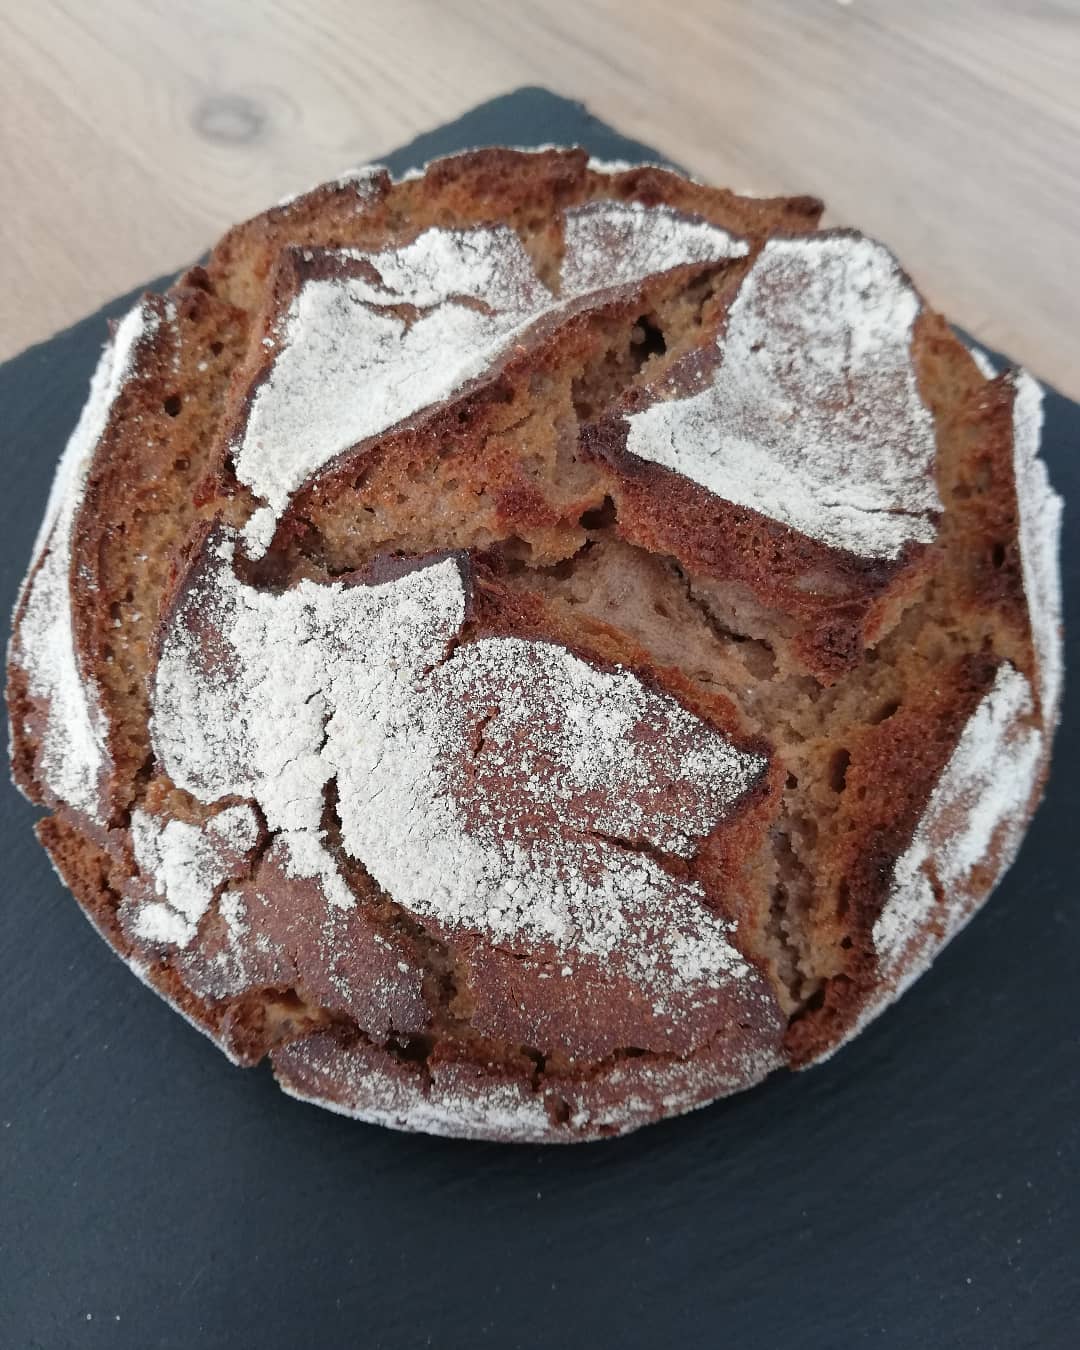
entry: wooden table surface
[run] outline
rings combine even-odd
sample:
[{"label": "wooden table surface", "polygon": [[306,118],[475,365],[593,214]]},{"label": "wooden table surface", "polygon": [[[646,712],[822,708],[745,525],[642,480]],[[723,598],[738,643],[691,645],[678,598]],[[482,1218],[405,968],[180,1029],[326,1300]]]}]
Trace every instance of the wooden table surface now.
[{"label": "wooden table surface", "polygon": [[832,221],[854,223],[890,243],[934,303],[988,344],[1002,348],[1071,395],[1080,397],[1080,268],[1080,0],[496,0],[0,0],[0,179],[4,191],[0,219],[0,359],[74,321],[112,296],[195,258],[229,223],[348,165],[363,162],[495,94],[534,83],[583,100],[621,131],[658,146],[708,180],[759,191],[811,191],[827,198]]}]

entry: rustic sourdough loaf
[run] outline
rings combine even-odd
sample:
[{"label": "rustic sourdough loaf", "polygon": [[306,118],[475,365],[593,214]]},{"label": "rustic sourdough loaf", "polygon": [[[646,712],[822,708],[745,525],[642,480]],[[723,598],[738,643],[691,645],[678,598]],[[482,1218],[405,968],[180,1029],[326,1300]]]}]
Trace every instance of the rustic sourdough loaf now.
[{"label": "rustic sourdough loaf", "polygon": [[15,780],[47,812],[37,829],[55,864],[101,933],[135,971],[241,1064],[268,1057],[287,1092],[389,1126],[501,1139],[576,1140],[620,1133],[826,1056],[906,987],[979,905],[1012,858],[1043,785],[1061,687],[1057,547],[1060,507],[1039,457],[1040,390],[1026,374],[984,372],[881,246],[852,231],[820,231],[814,199],[750,200],[653,168],[596,165],[579,150],[484,150],[440,161],[398,183],[378,168],[344,176],[239,226],[162,297],[146,295],[114,330],[59,470],[16,617],[8,684]]}]

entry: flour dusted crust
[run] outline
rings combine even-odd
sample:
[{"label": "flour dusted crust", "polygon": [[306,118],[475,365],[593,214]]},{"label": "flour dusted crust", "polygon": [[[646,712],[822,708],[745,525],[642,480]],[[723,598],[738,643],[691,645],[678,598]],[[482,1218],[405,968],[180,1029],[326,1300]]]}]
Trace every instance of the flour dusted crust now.
[{"label": "flour dusted crust", "polygon": [[580,150],[473,151],[395,181],[377,166],[342,176],[237,227],[164,297],[146,296],[113,332],[59,470],[16,617],[8,683],[14,773],[25,793],[49,809],[38,833],[93,922],[133,969],[240,1064],[269,1057],[286,1092],[371,1122],[455,1136],[546,1142],[619,1134],[828,1055],[906,988],[974,911],[1013,858],[1042,786],[1061,692],[1058,502],[1039,457],[1040,390],[1027,375],[978,367],[884,248],[852,231],[817,231],[818,202],[740,198],[655,167],[592,163]]},{"label": "flour dusted crust", "polygon": [[158,328],[161,317],[150,303],[140,303],[126,315],[104,352],[92,381],[89,397],[59,464],[19,606],[18,648],[32,698],[47,710],[33,748],[33,777],[54,800],[63,801],[93,817],[100,809],[101,777],[107,762],[107,727],[102,713],[100,692],[92,673],[84,674],[78,662],[74,636],[75,616],[70,598],[75,522],[83,503],[91,462],[107,429],[118,398],[138,376],[138,356]]}]

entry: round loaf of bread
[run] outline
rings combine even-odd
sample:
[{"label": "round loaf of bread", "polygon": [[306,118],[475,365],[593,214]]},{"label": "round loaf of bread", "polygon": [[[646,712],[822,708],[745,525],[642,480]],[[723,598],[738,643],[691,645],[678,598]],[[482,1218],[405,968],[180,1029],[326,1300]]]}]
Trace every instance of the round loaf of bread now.
[{"label": "round loaf of bread", "polygon": [[1057,500],[1038,455],[1041,392],[1031,377],[974,359],[882,246],[851,230],[821,230],[815,199],[756,200],[699,185],[663,168],[597,164],[579,150],[491,150],[441,160],[396,182],[380,167],[343,176],[236,228],[162,296],[146,294],[113,331],[59,469],[16,616],[8,683],[14,771],[22,791],[46,809],[39,837],[93,923],[131,968],[241,1065],[269,1058],[285,1091],[344,1113],[399,1128],[503,1140],[572,1141],[619,1134],[826,1057],[899,994],[975,911],[1013,857],[1043,787],[1061,688]]}]

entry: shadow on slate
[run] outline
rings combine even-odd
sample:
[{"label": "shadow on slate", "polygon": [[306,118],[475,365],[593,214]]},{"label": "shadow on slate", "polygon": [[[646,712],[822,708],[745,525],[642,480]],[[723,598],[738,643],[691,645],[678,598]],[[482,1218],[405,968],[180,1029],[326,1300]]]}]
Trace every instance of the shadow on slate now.
[{"label": "shadow on slate", "polygon": [[[1074,902],[1079,700],[1070,688],[1051,787],[1018,861],[989,906],[896,1008],[825,1066],[804,1075],[778,1074],[757,1090],[619,1141],[564,1149],[446,1142],[360,1125],[284,1098],[266,1070],[240,1072],[112,958],[53,875],[30,830],[35,814],[8,788],[0,798],[5,884],[0,943],[8,991],[0,1077],[0,1345],[16,1350],[108,1347],[138,1350],[423,1347],[547,1350],[551,1347],[888,1347],[1061,1347],[1075,1345],[1080,1301],[1080,1062],[1075,1011],[1080,909]],[[126,309],[130,296],[0,367],[4,493],[0,531],[0,577],[9,609],[31,547],[58,454],[81,406],[109,316]],[[531,88],[497,99],[386,158],[398,171],[439,154],[483,143],[581,143],[602,157],[657,158],[598,122],[581,106]],[[1077,634],[1080,407],[1049,393],[1045,455],[1067,502],[1065,570],[1071,634]]]}]

